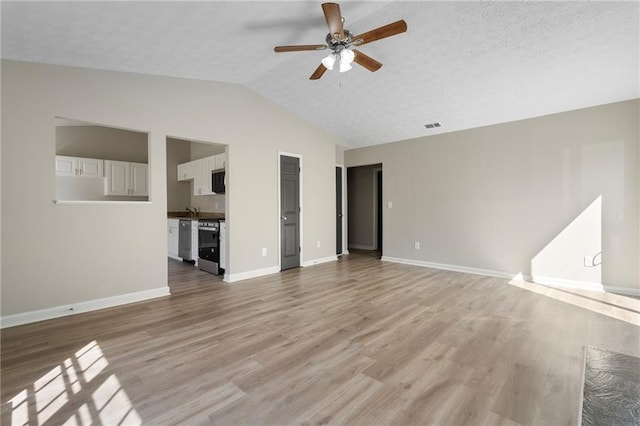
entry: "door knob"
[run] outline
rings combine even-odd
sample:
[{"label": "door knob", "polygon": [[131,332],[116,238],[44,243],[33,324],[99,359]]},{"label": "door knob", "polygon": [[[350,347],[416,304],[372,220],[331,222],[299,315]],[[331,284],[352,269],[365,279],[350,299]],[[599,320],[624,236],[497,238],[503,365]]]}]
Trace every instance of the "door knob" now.
[{"label": "door knob", "polygon": [[286,221],[287,219],[287,217],[286,216],[282,216],[281,219],[282,221]]}]

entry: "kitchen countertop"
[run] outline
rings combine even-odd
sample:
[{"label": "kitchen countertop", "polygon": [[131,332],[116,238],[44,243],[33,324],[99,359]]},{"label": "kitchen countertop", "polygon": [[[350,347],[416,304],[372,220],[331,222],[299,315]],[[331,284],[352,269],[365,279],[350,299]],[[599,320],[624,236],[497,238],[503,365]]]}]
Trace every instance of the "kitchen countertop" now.
[{"label": "kitchen countertop", "polygon": [[193,220],[202,219],[225,219],[224,213],[206,212],[199,212],[197,216],[192,215],[188,212],[183,212],[168,212],[166,216],[170,219],[189,219]]}]

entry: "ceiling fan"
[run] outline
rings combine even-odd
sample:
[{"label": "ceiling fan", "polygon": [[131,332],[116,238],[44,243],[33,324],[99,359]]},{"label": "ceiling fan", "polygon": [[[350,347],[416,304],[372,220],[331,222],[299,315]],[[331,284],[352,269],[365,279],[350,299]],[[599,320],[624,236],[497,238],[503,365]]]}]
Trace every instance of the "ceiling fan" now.
[{"label": "ceiling fan", "polygon": [[383,64],[351,47],[359,46],[407,31],[407,24],[403,19],[355,36],[349,31],[343,28],[344,19],[341,15],[339,3],[323,3],[322,8],[330,31],[326,37],[326,44],[310,45],[276,46],[273,50],[278,53],[288,52],[331,49],[331,53],[321,61],[321,63],[311,76],[310,80],[317,80],[324,74],[327,69],[332,70],[336,62],[339,62],[339,72],[345,72],[352,68],[350,63],[354,62],[373,72],[377,71]]}]

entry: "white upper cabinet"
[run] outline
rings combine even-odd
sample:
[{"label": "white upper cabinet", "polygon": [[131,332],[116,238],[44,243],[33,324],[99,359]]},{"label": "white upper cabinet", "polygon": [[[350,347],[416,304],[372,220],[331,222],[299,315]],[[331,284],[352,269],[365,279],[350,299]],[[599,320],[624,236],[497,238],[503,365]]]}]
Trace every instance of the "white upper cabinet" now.
[{"label": "white upper cabinet", "polygon": [[100,178],[104,176],[104,160],[98,159],[78,157],[60,156],[56,156],[56,175],[61,176],[70,176],[93,177]]},{"label": "white upper cabinet", "polygon": [[148,165],[143,163],[130,163],[131,191],[131,196],[148,196]]},{"label": "white upper cabinet", "polygon": [[216,195],[212,190],[212,172],[218,170],[223,170],[226,166],[226,153],[215,155],[177,165],[177,181],[184,181],[193,180],[193,190],[195,196],[206,195]]},{"label": "white upper cabinet", "polygon": [[194,180],[196,173],[196,167],[193,161],[187,163],[179,164],[177,167],[177,177],[178,181],[183,181]]},{"label": "white upper cabinet", "polygon": [[148,196],[148,165],[143,163],[135,163],[119,161],[105,160],[106,175],[105,184],[105,195],[120,196]]},{"label": "white upper cabinet", "polygon": [[217,170],[226,169],[226,153],[222,153],[215,156],[216,165],[214,170]]}]

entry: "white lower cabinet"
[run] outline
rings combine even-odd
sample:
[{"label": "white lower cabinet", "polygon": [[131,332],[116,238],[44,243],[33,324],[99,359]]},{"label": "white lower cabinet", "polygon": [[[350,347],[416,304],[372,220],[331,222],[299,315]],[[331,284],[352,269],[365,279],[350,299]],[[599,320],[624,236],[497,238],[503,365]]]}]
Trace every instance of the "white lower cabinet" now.
[{"label": "white lower cabinet", "polygon": [[225,274],[227,269],[226,252],[226,222],[222,220],[220,221],[219,238],[219,248],[220,252],[219,261],[219,267],[225,270]]},{"label": "white lower cabinet", "polygon": [[143,163],[137,163],[109,160],[105,160],[106,177],[105,180],[105,195],[118,196],[148,196],[148,165]]},{"label": "white lower cabinet", "polygon": [[175,259],[180,260],[179,255],[179,219],[168,219],[167,230],[168,234],[167,238],[168,244],[168,257]]}]

